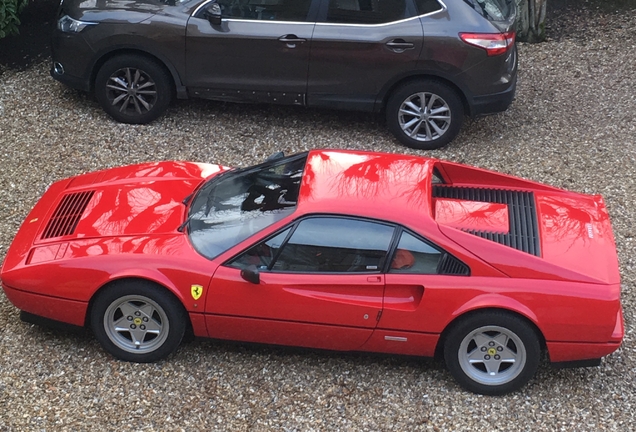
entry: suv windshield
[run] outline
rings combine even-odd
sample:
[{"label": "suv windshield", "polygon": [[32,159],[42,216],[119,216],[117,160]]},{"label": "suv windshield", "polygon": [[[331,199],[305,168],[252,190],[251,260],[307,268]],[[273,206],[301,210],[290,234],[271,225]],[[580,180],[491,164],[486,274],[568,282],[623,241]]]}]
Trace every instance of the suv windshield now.
[{"label": "suv windshield", "polygon": [[297,203],[299,190],[307,155],[303,153],[289,157],[266,162],[257,166],[227,172],[211,179],[201,188],[194,199],[188,215],[188,232],[194,248],[205,257],[212,259],[266,227],[280,220],[293,212]]},{"label": "suv windshield", "polygon": [[511,18],[515,10],[513,4],[513,0],[463,0],[484,17],[491,21],[506,21]]}]

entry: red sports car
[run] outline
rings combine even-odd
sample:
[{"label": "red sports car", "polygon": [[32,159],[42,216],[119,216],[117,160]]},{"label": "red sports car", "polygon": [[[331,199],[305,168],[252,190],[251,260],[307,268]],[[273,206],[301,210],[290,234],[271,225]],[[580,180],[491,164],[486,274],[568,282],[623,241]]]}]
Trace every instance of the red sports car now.
[{"label": "red sports car", "polygon": [[284,157],[280,155],[250,168],[232,169],[217,165],[182,162],[147,163],[85,174],[57,182],[50,187],[24,221],[4,261],[1,277],[5,293],[26,320],[43,319],[90,327],[106,351],[124,361],[149,362],[165,358],[177,348],[186,332],[202,337],[339,350],[351,350],[443,357],[451,373],[466,389],[483,394],[502,394],[522,387],[535,373],[543,349],[553,363],[571,366],[595,365],[619,347],[624,333],[617,256],[609,217],[601,197],[569,192],[529,181],[441,160],[394,154],[323,150]]}]

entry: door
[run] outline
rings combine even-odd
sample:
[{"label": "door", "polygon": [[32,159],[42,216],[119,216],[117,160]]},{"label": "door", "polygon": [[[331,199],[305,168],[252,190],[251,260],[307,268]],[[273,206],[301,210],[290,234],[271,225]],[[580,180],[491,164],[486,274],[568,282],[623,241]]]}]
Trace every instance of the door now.
[{"label": "door", "polygon": [[[357,350],[368,340],[377,324],[382,308],[384,289],[384,277],[382,271],[394,231],[392,226],[360,219],[321,216],[307,218],[250,248],[217,270],[212,279],[206,303],[206,319],[209,335],[214,338],[218,338],[341,350]],[[259,279],[249,282],[240,275],[248,270]]]},{"label": "door", "polygon": [[411,1],[403,0],[324,0],[313,36],[308,79],[308,105],[341,107],[350,109],[373,110],[378,95],[386,84],[415,70],[423,45],[423,30],[419,19]]},{"label": "door", "polygon": [[460,281],[450,274],[465,274],[454,269],[461,269],[463,264],[458,264],[449,271],[445,265],[451,258],[445,252],[419,237],[403,230],[396,248],[393,253],[385,281],[385,292],[382,316],[374,333],[362,350],[432,357],[441,333],[457,306],[454,300],[459,292],[463,294],[469,290],[461,290],[456,286],[466,282],[466,278]]},{"label": "door", "polygon": [[220,25],[213,25],[205,18],[206,10],[213,2],[208,3],[194,13],[188,21],[186,43],[186,84],[191,94],[214,99],[243,101],[253,100],[264,102],[302,104],[306,90],[310,44],[315,23],[307,21],[310,14],[311,0],[216,0],[222,11],[222,21]]}]

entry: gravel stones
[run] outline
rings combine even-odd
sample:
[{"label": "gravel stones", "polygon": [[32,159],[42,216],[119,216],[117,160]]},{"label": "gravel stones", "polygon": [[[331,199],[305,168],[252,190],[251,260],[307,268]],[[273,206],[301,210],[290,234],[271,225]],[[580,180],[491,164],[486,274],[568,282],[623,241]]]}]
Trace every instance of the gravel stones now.
[{"label": "gravel stones", "polygon": [[534,379],[522,391],[503,397],[484,397],[462,391],[442,366],[430,360],[361,354],[348,354],[203,341],[186,342],[169,360],[153,364],[131,364],[117,361],[104,353],[90,333],[68,333],[21,323],[16,309],[0,293],[0,430],[400,430],[504,431],[515,430],[636,430],[636,351],[634,311],[636,307],[636,179],[636,35],[636,11],[597,10],[589,6],[550,17],[547,43],[521,46],[518,97],[506,113],[468,122],[455,142],[440,151],[418,152],[397,145],[376,115],[272,106],[235,105],[202,101],[177,101],[165,116],[148,126],[120,125],[109,119],[92,98],[62,86],[49,77],[46,62],[21,72],[2,70],[0,97],[0,258],[4,253],[23,218],[47,186],[57,179],[96,169],[143,161],[173,159],[217,162],[237,166],[250,165],[279,150],[289,153],[315,148],[344,148],[418,153],[479,166],[578,191],[603,194],[612,217],[622,271],[626,332],[623,348],[605,359],[599,368],[556,370],[543,363]]}]

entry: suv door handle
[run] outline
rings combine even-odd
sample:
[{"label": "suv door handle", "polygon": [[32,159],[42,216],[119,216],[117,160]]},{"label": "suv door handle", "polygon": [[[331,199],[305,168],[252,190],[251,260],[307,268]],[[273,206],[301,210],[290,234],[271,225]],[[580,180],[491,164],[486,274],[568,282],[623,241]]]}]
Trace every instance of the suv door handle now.
[{"label": "suv door handle", "polygon": [[292,34],[288,34],[280,37],[278,40],[284,43],[286,43],[289,48],[295,48],[297,43],[302,43],[307,41],[306,39],[302,38],[298,38],[296,35]]},{"label": "suv door handle", "polygon": [[415,45],[402,39],[395,39],[386,43],[386,46],[390,49],[396,52],[403,52],[407,50],[414,49]]}]

